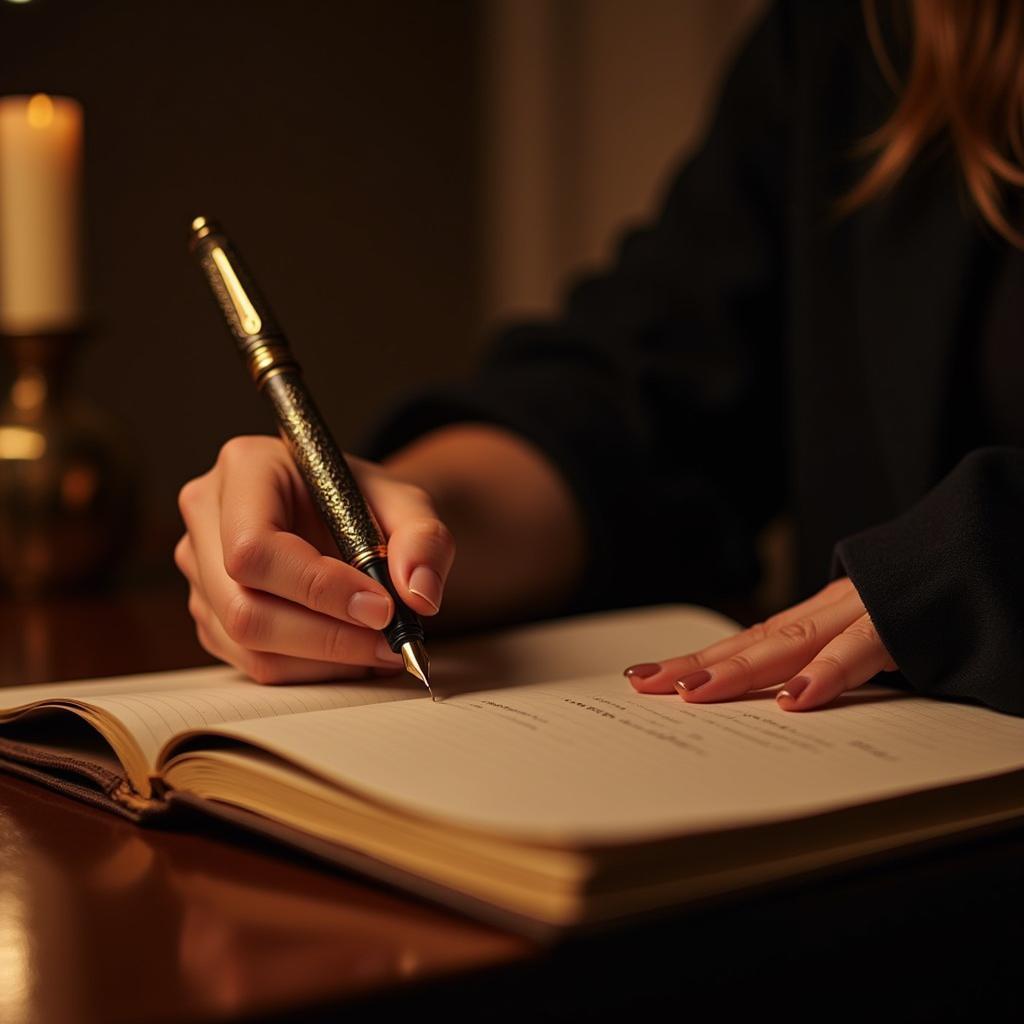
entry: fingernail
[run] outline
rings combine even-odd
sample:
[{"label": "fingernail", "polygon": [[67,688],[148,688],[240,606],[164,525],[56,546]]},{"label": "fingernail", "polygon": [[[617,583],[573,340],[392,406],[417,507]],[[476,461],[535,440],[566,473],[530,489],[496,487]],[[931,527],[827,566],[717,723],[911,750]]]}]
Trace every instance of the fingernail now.
[{"label": "fingernail", "polygon": [[391,616],[391,607],[389,601],[383,596],[373,592],[363,591],[354,594],[350,599],[347,606],[348,615],[353,619],[371,628],[380,629],[386,625]]},{"label": "fingernail", "polygon": [[418,566],[411,574],[409,582],[409,590],[426,600],[433,608],[435,612],[439,610],[443,585],[439,575],[431,568],[424,566]]},{"label": "fingernail", "polygon": [[675,684],[677,688],[681,688],[689,693],[695,690],[710,680],[711,676],[710,672],[706,670],[701,670],[682,677]]},{"label": "fingernail", "polygon": [[656,663],[639,663],[625,669],[623,674],[627,677],[635,676],[642,679],[648,678],[658,673],[661,669],[661,665]]},{"label": "fingernail", "polygon": [[404,659],[400,653],[392,651],[388,643],[384,637],[380,637],[378,640],[375,653],[379,660],[396,664],[404,665]]},{"label": "fingernail", "polygon": [[793,679],[777,694],[777,698],[785,695],[795,700],[803,693],[811,681],[807,676],[800,676]]}]

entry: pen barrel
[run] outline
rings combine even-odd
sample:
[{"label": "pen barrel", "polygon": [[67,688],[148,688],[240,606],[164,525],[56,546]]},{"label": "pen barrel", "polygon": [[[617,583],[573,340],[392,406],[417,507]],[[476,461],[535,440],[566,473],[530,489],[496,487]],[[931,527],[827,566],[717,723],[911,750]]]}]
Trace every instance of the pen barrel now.
[{"label": "pen barrel", "polygon": [[357,483],[349,465],[330,434],[297,369],[284,369],[263,378],[262,389],[274,408],[281,433],[304,480],[345,561],[359,568],[373,559],[386,557],[386,545],[382,532]]},{"label": "pen barrel", "polygon": [[390,575],[384,536],[346,460],[334,441],[295,367],[278,369],[263,376],[260,387],[273,406],[283,438],[344,560],[381,584],[392,596],[396,613],[382,631],[392,650],[397,652],[406,641],[424,639],[422,622],[399,596]]},{"label": "pen barrel", "polygon": [[392,650],[398,652],[405,641],[424,640],[422,621],[399,597],[390,576],[385,538],[344,457],[337,446],[303,382],[300,369],[277,322],[241,258],[216,222],[199,216],[193,221],[190,248],[203,272],[253,380],[273,406],[281,434],[344,560],[380,583],[392,596],[396,613],[382,631]]}]

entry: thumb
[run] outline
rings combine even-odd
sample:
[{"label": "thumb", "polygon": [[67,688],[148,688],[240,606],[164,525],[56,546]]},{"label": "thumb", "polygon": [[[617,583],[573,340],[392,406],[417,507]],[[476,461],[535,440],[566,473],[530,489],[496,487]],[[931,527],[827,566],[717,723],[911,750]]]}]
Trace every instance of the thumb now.
[{"label": "thumb", "polygon": [[389,567],[392,580],[399,594],[408,606],[419,614],[435,615],[441,606],[444,589],[455,555],[455,541],[450,529],[438,516],[428,493],[420,487],[402,483],[389,486],[386,500],[378,502],[378,518],[387,538]]}]

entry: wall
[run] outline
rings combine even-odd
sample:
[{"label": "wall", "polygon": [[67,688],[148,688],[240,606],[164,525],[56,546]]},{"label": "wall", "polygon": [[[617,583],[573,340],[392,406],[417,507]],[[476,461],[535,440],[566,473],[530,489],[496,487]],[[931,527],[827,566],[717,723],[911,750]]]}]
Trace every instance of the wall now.
[{"label": "wall", "polygon": [[643,0],[487,0],[484,22],[484,163],[485,233],[484,310],[492,317],[553,310],[567,277],[609,257],[622,225],[650,215],[672,170],[697,144],[711,114],[719,83],[737,46],[765,5],[762,0]]},{"label": "wall", "polygon": [[265,287],[341,443],[356,436],[369,417],[410,385],[470,358],[478,325],[477,136],[477,6],[468,0],[366,4],[290,0],[286,3],[186,0],[167,3],[106,0],[37,0],[27,4],[0,3],[0,94],[43,91],[74,95],[85,105],[88,286],[96,329],[77,376],[82,390],[117,418],[138,451],[145,497],[144,531],[131,576],[171,572],[170,549],[179,530],[175,496],[182,482],[208,467],[222,442],[234,433],[274,429],[235,355],[186,247],[188,223],[199,212],[221,219]]},{"label": "wall", "polygon": [[36,0],[18,5],[0,2],[0,94],[42,91],[74,95],[86,106],[87,277],[95,331],[77,374],[81,390],[115,417],[137,450],[145,504],[140,546],[127,576],[137,579],[171,573],[170,550],[180,530],[174,498],[183,481],[208,468],[222,442],[235,433],[274,429],[241,369],[186,248],[187,225],[200,212],[222,220],[266,288],[343,446],[405,390],[470,367],[495,321],[518,313],[551,311],[568,276],[608,255],[620,226],[650,212],[672,167],[698,140],[725,65],[762,4],[760,0],[393,0],[377,4],[216,0],[137,3],[126,0]]}]

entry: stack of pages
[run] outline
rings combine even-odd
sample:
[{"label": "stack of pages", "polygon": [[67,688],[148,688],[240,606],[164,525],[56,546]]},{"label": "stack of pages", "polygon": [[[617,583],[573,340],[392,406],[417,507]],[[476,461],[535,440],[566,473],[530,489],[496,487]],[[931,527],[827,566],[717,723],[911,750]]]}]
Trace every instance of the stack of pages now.
[{"label": "stack of pages", "polygon": [[700,607],[666,605],[566,618],[430,645],[436,702],[411,677],[313,685],[259,686],[225,667],[0,689],[0,755],[3,767],[144,823],[176,822],[178,805],[201,809],[477,916],[537,936],[608,923],[966,833],[1005,826],[1024,817],[1024,720],[974,705],[934,700],[877,684],[857,688],[822,710],[783,712],[768,689],[728,703],[694,705],[674,695],[638,695],[621,673],[626,665],[684,654],[735,632],[736,624]]}]

